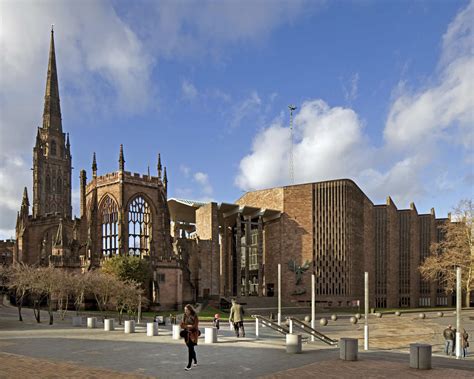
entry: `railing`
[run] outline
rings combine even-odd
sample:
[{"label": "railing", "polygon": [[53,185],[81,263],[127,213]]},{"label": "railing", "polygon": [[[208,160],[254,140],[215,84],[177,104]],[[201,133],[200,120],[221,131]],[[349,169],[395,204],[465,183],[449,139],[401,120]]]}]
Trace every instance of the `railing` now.
[{"label": "railing", "polygon": [[298,327],[305,332],[316,338],[321,341],[329,345],[337,345],[337,340],[332,339],[325,335],[317,331],[307,324],[297,319],[298,318],[289,317],[288,319],[290,323],[289,332],[290,333],[294,332],[293,331],[293,326],[297,326]]},{"label": "railing", "polygon": [[277,323],[265,317],[258,315],[252,315],[252,317],[256,319],[256,337],[258,338],[259,334],[258,327],[259,320],[262,324],[262,325],[266,326],[280,333],[285,335],[289,333],[289,329],[284,326],[280,325]]}]

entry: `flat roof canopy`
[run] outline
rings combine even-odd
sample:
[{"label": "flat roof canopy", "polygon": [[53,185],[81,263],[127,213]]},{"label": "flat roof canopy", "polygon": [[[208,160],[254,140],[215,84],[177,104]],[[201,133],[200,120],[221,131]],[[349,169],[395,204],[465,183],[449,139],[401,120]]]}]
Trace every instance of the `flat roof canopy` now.
[{"label": "flat roof canopy", "polygon": [[[240,212],[245,217],[255,217],[262,216],[265,222],[280,217],[281,212],[277,210],[257,208],[258,207],[242,206],[236,204],[222,203],[218,205],[218,211],[219,223],[222,225],[225,218],[235,219],[235,215]],[[196,210],[207,203],[189,200],[172,198],[168,200],[168,204],[171,220],[175,222],[192,223],[196,223],[196,218],[195,216]]]}]

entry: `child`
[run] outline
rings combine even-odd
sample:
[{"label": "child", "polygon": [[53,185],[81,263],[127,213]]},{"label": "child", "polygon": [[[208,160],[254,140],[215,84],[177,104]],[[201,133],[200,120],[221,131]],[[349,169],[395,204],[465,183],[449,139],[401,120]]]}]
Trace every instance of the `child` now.
[{"label": "child", "polygon": [[213,322],[213,326],[217,328],[219,331],[220,323],[220,318],[219,314],[215,314],[214,317]]}]

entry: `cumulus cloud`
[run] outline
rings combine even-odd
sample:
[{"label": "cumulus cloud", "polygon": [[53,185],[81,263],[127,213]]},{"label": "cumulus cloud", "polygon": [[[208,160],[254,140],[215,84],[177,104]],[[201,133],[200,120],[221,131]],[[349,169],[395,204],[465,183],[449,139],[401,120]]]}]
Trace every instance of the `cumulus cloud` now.
[{"label": "cumulus cloud", "polygon": [[[367,194],[376,201],[390,195],[402,206],[426,194],[426,169],[442,166],[443,158],[438,152],[440,144],[463,147],[465,158],[461,163],[469,165],[472,159],[474,144],[474,76],[473,35],[474,1],[460,12],[449,26],[443,38],[443,49],[440,59],[439,70],[434,75],[429,85],[421,89],[408,90],[406,82],[399,85],[389,111],[384,131],[384,144],[379,147],[372,144],[364,131],[364,124],[353,109],[329,106],[325,101],[318,99],[305,101],[296,113],[294,123],[293,163],[295,183],[325,180],[347,177],[355,179]],[[289,129],[280,119],[258,132],[254,139],[251,152],[241,160],[235,184],[244,191],[290,184],[289,168],[291,140]],[[453,179],[447,175],[431,177],[430,185],[446,192],[453,189]],[[345,89],[347,102],[357,95],[358,74],[352,77],[350,90]]]},{"label": "cumulus cloud", "polygon": [[200,185],[202,194],[205,196],[212,196],[213,192],[213,188],[209,181],[209,179],[208,174],[201,172],[196,172],[194,175],[194,181],[198,183]]},{"label": "cumulus cloud", "polygon": [[444,138],[448,132],[450,138],[454,138],[466,148],[472,148],[472,143],[474,115],[473,111],[474,107],[474,35],[473,31],[474,7],[473,1],[464,10],[460,12],[449,26],[443,37],[443,49],[440,61],[440,74],[433,79],[434,84],[420,90],[409,90],[405,86],[401,86],[389,112],[384,135],[387,144],[400,149],[417,147],[421,141]]}]

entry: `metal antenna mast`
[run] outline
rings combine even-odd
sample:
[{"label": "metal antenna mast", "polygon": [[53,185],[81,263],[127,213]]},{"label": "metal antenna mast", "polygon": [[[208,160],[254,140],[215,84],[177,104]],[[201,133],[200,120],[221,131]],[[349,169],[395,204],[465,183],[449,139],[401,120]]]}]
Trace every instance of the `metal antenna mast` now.
[{"label": "metal antenna mast", "polygon": [[298,108],[294,105],[289,105],[288,107],[290,111],[290,139],[291,137],[290,146],[289,162],[290,178],[291,184],[294,184],[294,175],[293,148],[293,111],[297,109]]}]

